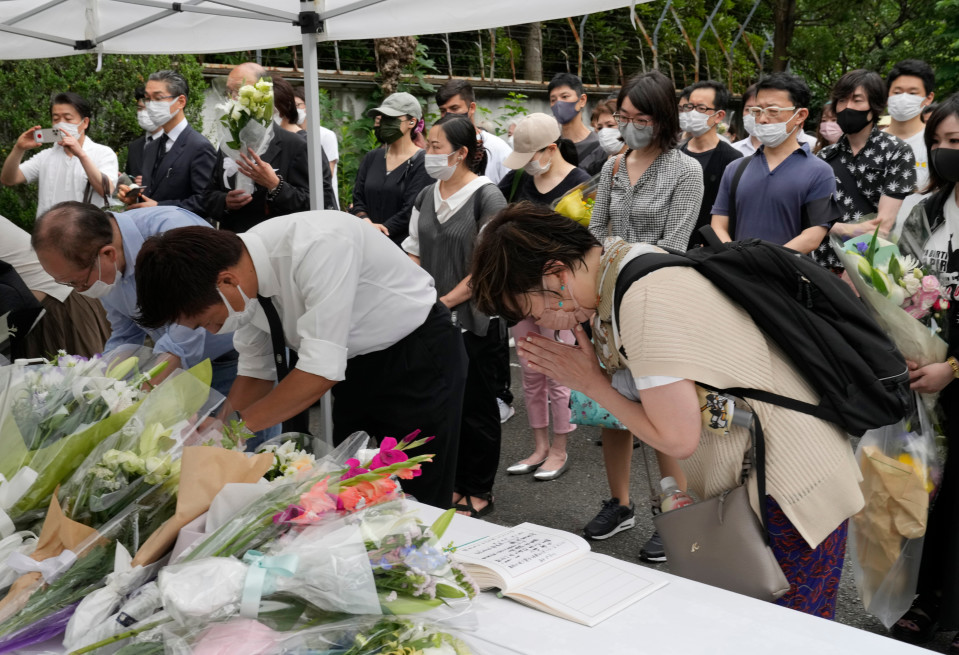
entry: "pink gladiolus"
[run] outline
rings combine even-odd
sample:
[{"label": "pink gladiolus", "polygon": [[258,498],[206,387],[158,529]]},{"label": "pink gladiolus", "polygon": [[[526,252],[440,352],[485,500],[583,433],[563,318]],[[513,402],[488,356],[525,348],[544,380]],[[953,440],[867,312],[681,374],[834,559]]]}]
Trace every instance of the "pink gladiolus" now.
[{"label": "pink gladiolus", "polygon": [[327,478],[318,482],[306,493],[301,496],[301,504],[307,513],[317,516],[336,509],[336,503],[334,499],[328,491],[327,482]]},{"label": "pink gladiolus", "polygon": [[377,469],[408,460],[408,456],[402,451],[396,450],[397,440],[391,437],[387,437],[382,440],[378,454],[373,457],[370,464],[372,469]]},{"label": "pink gladiolus", "polygon": [[369,472],[369,470],[361,467],[359,462],[356,458],[351,458],[346,461],[346,465],[350,468],[347,472],[340,477],[341,481]]},{"label": "pink gladiolus", "polygon": [[296,505],[290,505],[285,510],[273,516],[273,523],[291,523],[296,521],[301,516],[307,512],[303,507]]},{"label": "pink gladiolus", "polygon": [[404,437],[401,442],[405,444],[413,442],[421,431],[419,428]]}]

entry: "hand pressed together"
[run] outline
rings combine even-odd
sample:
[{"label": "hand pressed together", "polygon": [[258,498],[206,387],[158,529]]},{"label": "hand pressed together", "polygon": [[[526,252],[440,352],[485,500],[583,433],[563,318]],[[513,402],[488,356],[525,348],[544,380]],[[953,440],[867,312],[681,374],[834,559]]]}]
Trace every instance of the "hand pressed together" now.
[{"label": "hand pressed together", "polygon": [[609,386],[609,380],[600,367],[592,345],[581,325],[577,325],[574,331],[577,341],[575,345],[561,343],[535,333],[530,333],[525,339],[517,341],[517,351],[519,356],[525,359],[532,370],[545,374],[562,385],[589,395],[591,391],[602,385]]}]

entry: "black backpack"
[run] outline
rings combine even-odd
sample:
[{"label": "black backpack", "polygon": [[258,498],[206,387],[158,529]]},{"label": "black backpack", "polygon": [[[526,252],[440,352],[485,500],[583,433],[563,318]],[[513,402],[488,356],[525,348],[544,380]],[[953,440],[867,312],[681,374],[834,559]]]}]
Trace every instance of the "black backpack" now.
[{"label": "black backpack", "polygon": [[809,258],[784,247],[757,239],[722,244],[708,225],[701,230],[708,244],[683,254],[648,253],[627,263],[617,280],[614,303],[617,317],[621,301],[631,284],[650,272],[669,266],[692,266],[750,314],[757,326],[781,348],[821,398],[818,406],[762,390],[742,388],[722,389],[732,395],[773,404],[831,421],[856,437],[868,430],[896,423],[909,413],[912,401],[907,366],[901,354],[845,282]]}]

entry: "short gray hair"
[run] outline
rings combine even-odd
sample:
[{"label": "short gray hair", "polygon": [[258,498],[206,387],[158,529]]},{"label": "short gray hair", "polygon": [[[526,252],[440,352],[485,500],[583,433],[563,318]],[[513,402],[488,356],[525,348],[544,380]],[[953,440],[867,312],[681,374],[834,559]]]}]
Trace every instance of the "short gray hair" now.
[{"label": "short gray hair", "polygon": [[173,96],[179,97],[180,96],[189,97],[189,88],[186,79],[178,72],[171,70],[160,70],[149,75],[148,81],[157,81],[166,84],[168,93]]}]

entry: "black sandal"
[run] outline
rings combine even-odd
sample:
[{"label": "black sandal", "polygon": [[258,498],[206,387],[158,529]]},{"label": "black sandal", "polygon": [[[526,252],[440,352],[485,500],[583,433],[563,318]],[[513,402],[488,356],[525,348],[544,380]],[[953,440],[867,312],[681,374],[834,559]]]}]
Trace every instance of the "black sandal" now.
[{"label": "black sandal", "polygon": [[484,494],[475,494],[475,497],[483,499],[487,501],[487,505],[478,510],[473,506],[470,494],[464,494],[460,502],[453,505],[453,508],[458,512],[466,512],[471,518],[480,518],[489,514],[494,511],[493,495],[489,492]]},{"label": "black sandal", "polygon": [[[913,644],[925,643],[933,639],[937,631],[938,623],[930,614],[938,614],[934,609],[926,608],[917,600],[913,605],[893,626],[891,630],[892,635],[898,640]],[[954,652],[959,654],[959,649]],[[912,626],[906,625],[911,622]]]}]

